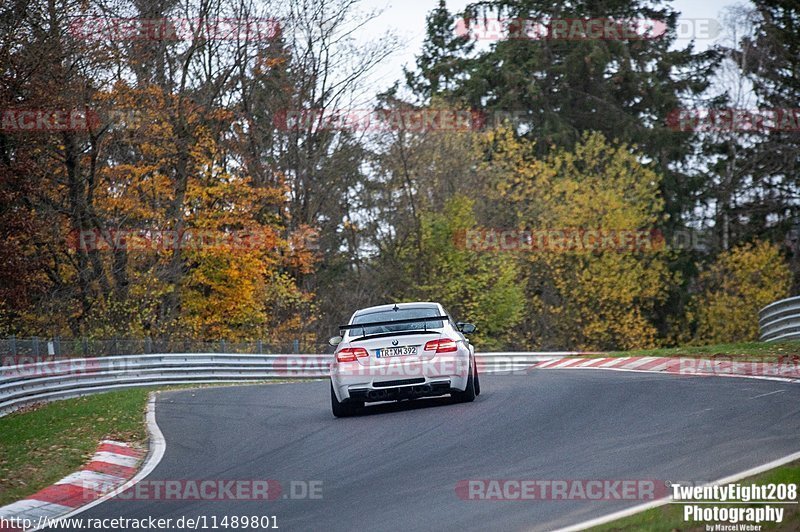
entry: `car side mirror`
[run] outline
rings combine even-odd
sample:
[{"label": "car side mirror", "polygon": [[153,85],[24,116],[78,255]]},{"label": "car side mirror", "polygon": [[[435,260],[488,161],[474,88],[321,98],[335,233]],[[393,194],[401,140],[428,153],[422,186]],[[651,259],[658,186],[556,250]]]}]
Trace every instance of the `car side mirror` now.
[{"label": "car side mirror", "polygon": [[340,336],[333,336],[335,337],[331,337],[328,341],[329,345],[333,346],[337,346],[344,339]]},{"label": "car side mirror", "polygon": [[458,322],[457,325],[458,330],[464,334],[470,334],[474,333],[477,329],[477,328],[473,323]]}]

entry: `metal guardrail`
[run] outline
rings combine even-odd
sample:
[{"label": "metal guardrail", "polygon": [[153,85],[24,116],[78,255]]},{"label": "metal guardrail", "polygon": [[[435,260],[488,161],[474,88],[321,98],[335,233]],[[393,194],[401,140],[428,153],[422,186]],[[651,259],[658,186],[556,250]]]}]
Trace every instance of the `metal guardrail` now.
[{"label": "metal guardrail", "polygon": [[759,318],[760,340],[765,341],[792,340],[800,339],[800,295],[777,301],[765,307],[759,311]]},{"label": "metal guardrail", "polygon": [[2,359],[17,357],[41,357],[45,356],[68,357],[92,357],[170,353],[274,354],[291,353],[295,354],[304,353],[324,354],[334,352],[327,343],[322,344],[297,338],[278,343],[260,339],[249,341],[235,341],[223,339],[215,341],[207,341],[168,337],[115,337],[103,338],[81,337],[25,337],[9,336],[0,338],[0,362],[7,365]]},{"label": "metal guardrail", "polygon": [[[41,362],[0,367],[0,416],[31,404],[132,387],[179,384],[222,383],[243,383],[277,379],[293,380],[322,378],[327,376],[332,355],[307,355],[285,354],[256,355],[211,353],[207,354],[184,353],[118,356],[48,360]],[[586,353],[568,352],[534,353],[519,352],[481,353],[476,355],[480,370],[487,373],[509,372],[523,370],[539,362]]]}]

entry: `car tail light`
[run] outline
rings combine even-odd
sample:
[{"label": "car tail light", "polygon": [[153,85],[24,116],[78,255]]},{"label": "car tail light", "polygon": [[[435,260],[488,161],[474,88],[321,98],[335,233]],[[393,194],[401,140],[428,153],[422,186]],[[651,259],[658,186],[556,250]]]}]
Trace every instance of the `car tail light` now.
[{"label": "car tail light", "polygon": [[368,352],[363,348],[358,347],[356,348],[344,348],[336,353],[336,358],[338,362],[354,362],[358,358],[369,357]]},{"label": "car tail light", "polygon": [[438,353],[453,352],[457,351],[457,346],[456,341],[448,338],[441,338],[436,340],[432,340],[426,343],[424,349],[426,351],[430,351],[434,350]]}]

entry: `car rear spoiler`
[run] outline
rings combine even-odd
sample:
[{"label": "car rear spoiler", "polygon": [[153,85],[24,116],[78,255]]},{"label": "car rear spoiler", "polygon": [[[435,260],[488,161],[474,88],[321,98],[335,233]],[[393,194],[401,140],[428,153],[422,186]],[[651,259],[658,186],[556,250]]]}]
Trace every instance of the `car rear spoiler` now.
[{"label": "car rear spoiler", "polygon": [[411,323],[435,321],[449,321],[448,316],[435,316],[431,317],[409,318],[407,319],[383,321],[379,322],[372,322],[360,324],[344,325],[339,326],[340,331],[356,329],[361,329],[376,326],[393,325]]}]

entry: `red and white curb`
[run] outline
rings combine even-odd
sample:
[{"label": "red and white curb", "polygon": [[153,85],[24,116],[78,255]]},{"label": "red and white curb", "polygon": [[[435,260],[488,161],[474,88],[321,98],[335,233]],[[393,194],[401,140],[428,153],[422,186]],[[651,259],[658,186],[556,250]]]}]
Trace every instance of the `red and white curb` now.
[{"label": "red and white curb", "polygon": [[[147,453],[124,443],[104,439],[100,444],[91,461],[85,465],[83,469],[64,478],[52,486],[48,487],[25,499],[0,508],[0,518],[6,521],[14,520],[18,522],[25,520],[36,523],[45,518],[53,519],[64,516],[89,503],[102,497],[109,491],[123,485],[136,474],[139,464]],[[20,530],[1,526],[0,530]]]},{"label": "red and white curb", "polygon": [[541,362],[532,366],[533,369],[597,369],[623,371],[633,371],[692,376],[715,376],[752,378],[790,382],[800,382],[800,359],[794,357],[776,362],[738,361],[731,359],[711,359],[648,357],[609,357],[605,358],[563,358]]}]

